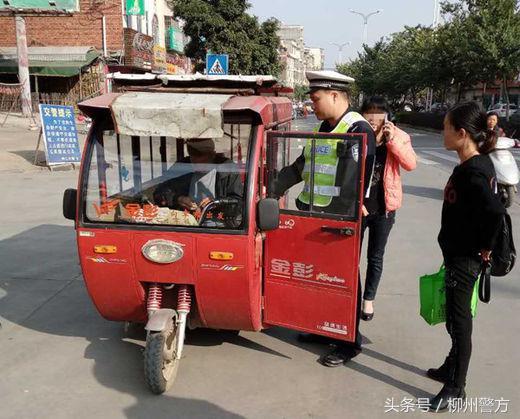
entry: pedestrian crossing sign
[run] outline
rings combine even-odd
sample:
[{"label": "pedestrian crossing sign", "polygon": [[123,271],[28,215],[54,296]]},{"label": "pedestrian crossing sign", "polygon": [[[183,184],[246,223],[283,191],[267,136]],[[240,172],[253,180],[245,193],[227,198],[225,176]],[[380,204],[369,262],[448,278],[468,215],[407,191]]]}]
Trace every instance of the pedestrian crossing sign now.
[{"label": "pedestrian crossing sign", "polygon": [[206,58],[206,75],[228,75],[228,67],[229,59],[227,54],[208,54]]}]

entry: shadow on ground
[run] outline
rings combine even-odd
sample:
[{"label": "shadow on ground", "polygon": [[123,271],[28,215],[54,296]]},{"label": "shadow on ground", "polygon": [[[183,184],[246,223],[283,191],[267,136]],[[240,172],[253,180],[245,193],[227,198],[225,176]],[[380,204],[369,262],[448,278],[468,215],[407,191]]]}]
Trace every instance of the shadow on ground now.
[{"label": "shadow on ground", "polygon": [[[396,388],[416,398],[430,397],[429,393],[417,387],[410,385],[391,376],[375,369],[361,364],[355,358],[344,365],[344,367]],[[334,346],[321,343],[303,343],[298,341],[296,332],[280,328],[273,328],[265,331],[264,333],[272,337],[313,353],[317,356],[317,362],[319,362],[319,357],[331,351]],[[372,343],[369,338],[363,335],[363,355],[385,362],[391,365],[416,374],[423,377],[425,376],[424,371],[415,366],[380,353],[367,347]]]},{"label": "shadow on ground", "polygon": [[32,165],[34,165],[35,159],[35,154],[37,157],[35,166],[40,166],[44,164],[46,160],[45,156],[45,152],[43,150],[39,150],[36,154],[34,150],[17,150],[15,151],[10,151],[10,153],[18,156],[22,158]]},{"label": "shadow on ground", "polygon": [[403,185],[403,192],[406,194],[413,195],[419,197],[427,198],[431,199],[440,200],[442,201],[444,198],[444,193],[442,189],[435,188],[429,187],[417,186],[407,185]]}]

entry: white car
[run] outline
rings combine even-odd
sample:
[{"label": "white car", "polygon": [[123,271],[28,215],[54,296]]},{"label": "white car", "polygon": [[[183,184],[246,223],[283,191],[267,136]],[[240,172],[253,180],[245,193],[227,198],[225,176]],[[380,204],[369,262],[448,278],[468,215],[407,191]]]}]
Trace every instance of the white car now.
[{"label": "white car", "polygon": [[[506,108],[507,104],[503,103],[499,103],[489,107],[488,110],[490,112],[495,112],[501,117],[506,117]],[[510,115],[518,109],[517,105],[513,104],[509,104],[509,113]]]}]

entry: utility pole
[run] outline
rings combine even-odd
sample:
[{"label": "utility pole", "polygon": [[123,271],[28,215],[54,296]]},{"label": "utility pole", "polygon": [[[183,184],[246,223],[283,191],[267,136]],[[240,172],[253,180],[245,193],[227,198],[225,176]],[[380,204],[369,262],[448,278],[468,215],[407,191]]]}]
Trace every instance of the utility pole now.
[{"label": "utility pole", "polygon": [[439,24],[440,19],[439,15],[440,11],[440,5],[439,0],[434,0],[433,20],[433,28],[436,28]]},{"label": "utility pole", "polygon": [[341,64],[343,62],[342,57],[342,52],[344,47],[349,45],[351,44],[350,40],[349,42],[341,43],[331,43],[331,45],[333,45],[337,47],[338,49],[338,59],[337,64]]},{"label": "utility pole", "polygon": [[368,19],[372,16],[380,13],[383,12],[383,9],[379,9],[373,12],[366,14],[350,9],[349,11],[354,14],[356,14],[362,17],[363,19],[363,44],[367,44],[368,26]]},{"label": "utility pole", "polygon": [[30,85],[29,68],[28,52],[26,30],[25,20],[23,16],[19,15],[15,15],[18,63],[18,71],[19,81],[21,84],[21,96],[22,112],[23,116],[28,117],[32,116],[32,105]]},{"label": "utility pole", "polygon": [[[434,30],[438,26],[440,22],[439,23],[440,17],[439,19],[440,5],[439,0],[434,0],[433,17],[432,26]],[[431,109],[433,102],[433,93],[434,93],[432,88],[428,88],[427,92],[426,101],[426,111],[431,111]]]}]

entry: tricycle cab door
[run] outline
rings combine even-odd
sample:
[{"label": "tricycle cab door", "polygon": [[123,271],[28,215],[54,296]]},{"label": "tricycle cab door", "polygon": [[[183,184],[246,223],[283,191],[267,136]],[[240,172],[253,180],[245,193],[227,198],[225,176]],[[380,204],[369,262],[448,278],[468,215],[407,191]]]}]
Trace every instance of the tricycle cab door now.
[{"label": "tricycle cab door", "polygon": [[351,342],[355,340],[356,310],[358,286],[363,178],[366,141],[364,134],[319,134],[275,131],[267,134],[268,191],[271,196],[280,198],[280,221],[278,229],[266,232],[264,270],[264,323],[332,337]]}]

